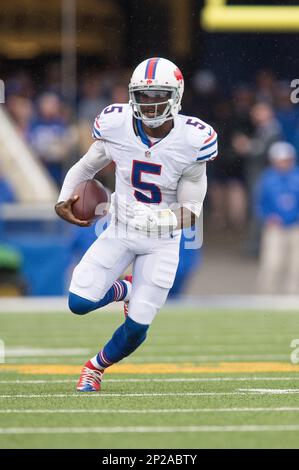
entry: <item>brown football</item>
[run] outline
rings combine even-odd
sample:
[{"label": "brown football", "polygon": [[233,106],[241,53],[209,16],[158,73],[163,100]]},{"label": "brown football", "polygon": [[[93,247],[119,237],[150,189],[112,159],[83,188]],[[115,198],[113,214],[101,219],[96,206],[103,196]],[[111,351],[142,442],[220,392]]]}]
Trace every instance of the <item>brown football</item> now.
[{"label": "brown football", "polygon": [[108,202],[109,200],[108,193],[104,186],[98,181],[94,179],[90,179],[82,182],[76,187],[72,195],[73,198],[76,194],[80,198],[74,203],[72,207],[72,211],[76,218],[83,220],[91,220],[102,217],[107,214],[108,208]]}]

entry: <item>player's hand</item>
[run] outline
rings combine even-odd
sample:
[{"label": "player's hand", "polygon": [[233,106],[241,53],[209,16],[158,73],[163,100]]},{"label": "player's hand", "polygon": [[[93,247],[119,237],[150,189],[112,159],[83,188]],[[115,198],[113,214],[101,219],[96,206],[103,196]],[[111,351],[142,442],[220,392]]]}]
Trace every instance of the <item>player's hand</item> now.
[{"label": "player's hand", "polygon": [[74,203],[78,200],[79,196],[75,196],[70,198],[66,201],[60,202],[55,205],[55,210],[58,216],[70,223],[73,224],[83,227],[87,227],[91,225],[93,221],[83,220],[77,219],[74,215],[72,211],[72,207]]},{"label": "player's hand", "polygon": [[176,229],[178,224],[178,220],[174,212],[168,208],[159,210],[152,209],[141,202],[136,202],[133,207],[134,213],[134,217],[129,225],[137,230],[142,231],[153,232],[162,230],[164,232],[168,232]]},{"label": "player's hand", "polygon": [[144,231],[151,231],[158,228],[158,221],[156,216],[154,212],[151,208],[140,202],[136,202],[133,207],[134,217],[128,224],[137,230]]}]

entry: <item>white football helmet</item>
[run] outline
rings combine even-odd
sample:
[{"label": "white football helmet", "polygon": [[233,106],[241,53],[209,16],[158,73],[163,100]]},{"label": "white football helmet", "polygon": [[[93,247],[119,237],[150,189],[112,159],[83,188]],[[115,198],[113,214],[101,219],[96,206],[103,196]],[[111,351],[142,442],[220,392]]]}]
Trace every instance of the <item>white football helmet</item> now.
[{"label": "white football helmet", "polygon": [[132,106],[134,117],[143,121],[149,127],[153,128],[161,126],[165,121],[173,119],[177,115],[181,108],[181,104],[184,88],[184,81],[182,73],[176,65],[167,59],[161,58],[150,58],[139,64],[134,71],[129,84],[129,89],[130,105]]}]

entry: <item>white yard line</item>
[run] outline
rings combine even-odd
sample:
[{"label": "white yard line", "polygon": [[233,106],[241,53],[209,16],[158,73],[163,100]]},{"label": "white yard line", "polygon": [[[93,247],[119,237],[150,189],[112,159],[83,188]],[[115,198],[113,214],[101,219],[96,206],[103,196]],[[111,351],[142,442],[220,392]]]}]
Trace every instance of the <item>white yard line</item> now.
[{"label": "white yard line", "polygon": [[[195,355],[179,355],[175,354],[166,356],[156,354],[158,355],[146,355],[138,357],[131,357],[123,362],[127,364],[135,364],[157,362],[190,362],[194,361],[198,362],[247,361],[253,361],[257,360],[268,361],[282,361],[289,360],[289,354],[261,354],[255,355],[247,354],[227,355],[223,354]],[[25,359],[27,363],[38,363],[40,357],[51,357],[52,360],[56,358],[59,359],[64,356],[73,357],[84,357],[93,354],[90,350],[71,349],[61,350],[48,348],[43,351],[42,349],[29,351],[29,350],[23,354],[16,351],[10,352],[5,350],[5,354],[6,358],[12,358],[21,359],[23,363]]]},{"label": "white yard line", "polygon": [[135,358],[133,357],[126,361],[127,364],[131,363],[133,364],[153,362],[190,362],[188,361],[207,362],[238,361],[246,361],[263,360],[267,361],[276,360],[289,360],[289,354],[269,354],[251,355],[249,354],[245,355],[241,354],[237,355],[217,355],[212,354],[208,355],[172,355],[163,356],[159,355],[155,356],[144,356]]},{"label": "white yard line", "polygon": [[[217,353],[229,352],[233,349],[240,351],[240,352],[245,349],[245,353],[248,349],[252,349],[254,346],[254,350],[261,353],[266,352],[275,348],[281,351],[285,348],[285,341],[281,341],[277,343],[273,343],[269,342],[267,343],[262,341],[258,344],[246,343],[247,342],[231,344],[228,341],[227,343],[207,344],[201,343],[199,340],[199,344],[189,345],[176,345],[172,344],[158,345],[145,345],[143,348],[143,352],[149,354],[163,353],[167,352],[173,348],[176,352],[195,353],[199,354],[208,352]],[[225,348],[228,351],[224,351]]]},{"label": "white yard line", "polygon": [[41,394],[6,394],[0,395],[0,399],[14,398],[60,398],[73,397],[77,398],[86,397],[98,398],[129,397],[152,397],[175,396],[222,396],[243,395],[266,394],[278,394],[282,395],[287,394],[299,394],[299,389],[294,388],[288,389],[278,389],[256,388],[249,388],[243,389],[239,388],[238,391],[228,392],[185,392],[179,393],[175,392],[163,393],[108,393],[103,392],[94,394],[95,393],[63,393]]},{"label": "white yard line", "polygon": [[[105,383],[164,383],[199,382],[235,382],[242,381],[240,382],[261,381],[299,381],[299,374],[298,376],[286,377],[228,377],[186,378],[132,378],[110,379],[105,379]],[[77,379],[45,380],[26,380],[19,379],[15,380],[0,380],[0,385],[5,384],[14,384],[18,385],[27,384],[49,384],[76,383]]]},{"label": "white yard line", "polygon": [[0,434],[4,435],[15,434],[81,434],[98,433],[102,434],[121,433],[137,433],[188,433],[201,432],[205,433],[210,432],[265,432],[286,432],[299,431],[299,424],[295,424],[293,425],[233,425],[221,426],[217,425],[209,426],[178,426],[174,427],[168,426],[161,427],[153,426],[128,426],[106,427],[36,427],[22,427],[0,428]]},{"label": "white yard line", "polygon": [[22,409],[12,409],[0,410],[0,414],[79,414],[77,413],[86,414],[84,413],[91,414],[150,414],[193,413],[220,413],[249,412],[254,412],[252,413],[261,412],[299,412],[299,407],[290,407],[264,408],[261,407],[257,408],[205,408],[183,409],[137,409],[133,410],[127,409]]},{"label": "white yard line", "polygon": [[85,393],[81,392],[65,394],[12,394],[0,395],[0,399],[6,399],[10,398],[14,399],[19,398],[61,398],[69,398],[73,397],[78,398],[83,398],[85,397],[101,399],[108,398],[130,397],[131,398],[155,397],[180,396],[220,396],[243,395],[247,395],[252,392],[240,392],[201,392],[169,393],[107,393],[103,392],[99,393]]},{"label": "white yard line", "polygon": [[[200,351],[194,349],[194,355],[186,355],[178,354],[176,350],[174,354],[163,355],[159,354],[143,355],[139,357],[133,357],[128,360],[129,363],[167,362],[180,362],[197,361],[201,362],[218,361],[231,361],[254,360],[284,360],[289,359],[289,354],[283,354],[210,354],[200,355]],[[6,346],[5,351],[5,357],[8,358],[26,359],[27,363],[31,357],[33,361],[37,361],[39,357],[51,358],[70,357],[88,356],[92,354],[92,351],[88,348],[45,348],[25,346]]]},{"label": "white yard line", "polygon": [[91,350],[87,348],[37,348],[22,346],[17,347],[5,347],[5,355],[7,358],[12,357],[34,357],[38,356],[41,357],[46,356],[44,357],[53,356],[59,357],[66,356],[78,356],[91,354]]},{"label": "white yard line", "polygon": [[253,388],[249,389],[239,389],[240,392],[245,392],[255,394],[295,394],[299,393],[299,389],[273,389],[257,388],[251,389]]}]

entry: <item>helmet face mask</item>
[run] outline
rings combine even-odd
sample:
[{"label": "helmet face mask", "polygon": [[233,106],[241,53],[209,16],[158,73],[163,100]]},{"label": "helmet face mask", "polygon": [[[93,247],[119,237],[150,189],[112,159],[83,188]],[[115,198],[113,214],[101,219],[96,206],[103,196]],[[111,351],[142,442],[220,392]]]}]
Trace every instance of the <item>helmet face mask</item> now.
[{"label": "helmet face mask", "polygon": [[132,107],[134,117],[143,121],[146,126],[153,128],[161,126],[165,121],[174,119],[181,107],[181,101],[183,93],[184,85],[182,74],[174,64],[166,59],[158,58],[153,58],[144,61],[137,67],[133,73],[129,86],[130,104]]},{"label": "helmet face mask", "polygon": [[133,113],[134,117],[141,120],[150,127],[158,127],[164,123],[165,121],[173,119],[171,112],[171,108],[173,104],[176,90],[168,88],[163,89],[151,87],[147,89],[143,87],[130,91],[130,103],[133,109]]}]

